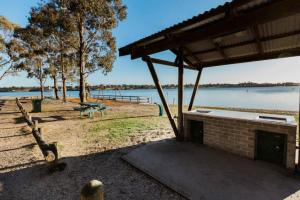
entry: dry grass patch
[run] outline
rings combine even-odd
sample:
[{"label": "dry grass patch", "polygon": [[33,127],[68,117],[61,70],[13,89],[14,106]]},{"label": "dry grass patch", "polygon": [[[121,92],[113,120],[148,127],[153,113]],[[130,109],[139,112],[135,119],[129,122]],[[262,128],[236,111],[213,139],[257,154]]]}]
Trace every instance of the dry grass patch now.
[{"label": "dry grass patch", "polygon": [[138,117],[113,119],[105,121],[100,121],[93,124],[89,131],[87,135],[87,141],[92,142],[96,140],[105,140],[111,143],[121,143],[127,140],[129,136],[135,133],[145,131],[149,131],[161,128],[164,128],[168,126],[167,119],[164,117],[154,117]]}]

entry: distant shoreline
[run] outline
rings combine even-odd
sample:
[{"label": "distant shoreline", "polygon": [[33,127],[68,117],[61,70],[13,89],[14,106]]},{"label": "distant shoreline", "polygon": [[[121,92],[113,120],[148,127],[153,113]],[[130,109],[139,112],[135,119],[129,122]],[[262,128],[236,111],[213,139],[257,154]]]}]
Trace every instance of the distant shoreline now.
[{"label": "distant shoreline", "polygon": [[[269,87],[298,87],[299,83],[288,82],[284,83],[258,83],[246,82],[248,83],[228,84],[205,84],[198,86],[201,88],[248,88]],[[92,90],[125,90],[146,89],[155,89],[155,85],[92,85],[94,86],[89,86],[91,91]],[[40,91],[39,87],[3,87],[1,88],[0,89],[0,93],[3,92],[36,92]],[[165,89],[176,89],[177,85],[173,84],[170,84],[161,86]],[[77,86],[73,87],[69,86],[67,88],[68,91],[77,91],[79,90]],[[51,86],[46,86],[44,91],[51,91],[53,90]],[[187,84],[186,83],[185,88],[192,88],[195,86],[192,84]],[[61,89],[59,86],[59,90]]]}]

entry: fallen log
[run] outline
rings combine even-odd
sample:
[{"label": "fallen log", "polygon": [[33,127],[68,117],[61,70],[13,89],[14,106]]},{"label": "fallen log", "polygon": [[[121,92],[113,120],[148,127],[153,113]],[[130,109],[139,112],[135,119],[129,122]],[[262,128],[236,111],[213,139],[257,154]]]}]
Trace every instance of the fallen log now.
[{"label": "fallen log", "polygon": [[56,143],[48,144],[43,140],[40,127],[39,129],[38,126],[38,121],[32,122],[32,118],[24,108],[18,98],[16,98],[16,103],[26,122],[31,128],[32,130],[32,135],[34,136],[35,140],[41,151],[49,167],[49,171],[53,172],[54,171],[61,171],[65,169],[66,165],[65,163],[58,163],[58,152]]}]

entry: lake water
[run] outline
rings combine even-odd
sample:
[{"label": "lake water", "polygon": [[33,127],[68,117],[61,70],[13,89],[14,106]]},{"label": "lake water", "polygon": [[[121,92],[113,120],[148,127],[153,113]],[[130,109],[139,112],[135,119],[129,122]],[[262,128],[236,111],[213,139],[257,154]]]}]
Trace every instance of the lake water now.
[{"label": "lake water", "polygon": [[[209,106],[228,107],[247,108],[268,109],[285,110],[298,111],[299,107],[299,87],[259,87],[255,88],[251,88],[200,88],[195,99],[194,105]],[[138,89],[134,90],[122,90],[117,92],[117,95],[145,96],[150,98],[152,102],[160,102],[160,100],[156,89]],[[177,103],[177,89],[164,89],[165,96],[170,104]],[[38,96],[40,92],[2,92],[0,96]],[[192,92],[192,88],[186,88],[184,94],[184,103],[188,105]],[[108,90],[103,92],[91,91],[92,95],[105,94],[116,94],[116,91]],[[69,91],[67,96],[74,97],[78,97],[78,91]],[[53,96],[53,92],[46,92],[45,95],[49,96]]]}]

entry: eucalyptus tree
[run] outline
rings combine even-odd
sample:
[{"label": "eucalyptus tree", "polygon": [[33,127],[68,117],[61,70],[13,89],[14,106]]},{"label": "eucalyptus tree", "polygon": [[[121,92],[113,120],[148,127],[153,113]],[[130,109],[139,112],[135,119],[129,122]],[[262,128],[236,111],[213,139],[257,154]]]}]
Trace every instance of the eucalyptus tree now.
[{"label": "eucalyptus tree", "polygon": [[26,60],[24,69],[27,71],[27,77],[30,78],[35,78],[38,80],[40,89],[41,97],[42,101],[44,98],[44,86],[48,73],[47,68],[44,64],[44,60],[42,56],[33,55],[29,57],[31,58]]},{"label": "eucalyptus tree", "polygon": [[20,28],[14,31],[14,35],[19,40],[22,45],[22,47],[26,49],[26,53],[24,57],[20,63],[19,61],[17,68],[20,68],[27,72],[27,78],[37,78],[40,88],[41,95],[41,99],[44,99],[44,85],[48,74],[48,70],[45,70],[49,67],[48,60],[47,49],[49,45],[49,41],[44,39],[43,30],[29,24],[29,25],[24,28]]},{"label": "eucalyptus tree", "polygon": [[9,21],[9,20],[2,16],[0,16],[0,70],[2,70],[2,72],[0,75],[0,80],[9,74],[12,75],[16,74],[16,73],[20,70],[16,67],[18,63],[22,58],[25,50],[16,38],[14,38],[14,30],[20,28],[19,26]]},{"label": "eucalyptus tree", "polygon": [[1,67],[9,63],[9,61],[7,57],[7,43],[12,40],[13,36],[13,30],[18,27],[17,25],[11,22],[3,16],[0,16],[0,53],[0,65]]},{"label": "eucalyptus tree", "polygon": [[[74,48],[69,45],[75,43],[77,38],[74,35],[75,28],[69,18],[65,9],[65,5],[64,0],[57,1],[52,1],[48,3],[39,5],[38,7],[32,8],[30,14],[29,23],[36,28],[41,29],[43,32],[44,39],[49,40],[49,48],[47,48],[48,54],[52,56],[52,60],[55,60],[57,65],[52,67],[56,67],[56,70],[50,70],[53,72],[60,72],[62,81],[63,97],[63,101],[66,101],[66,97],[67,89],[66,83],[70,73],[68,73],[74,70],[72,69],[73,65],[66,65],[69,63],[69,59],[73,57],[74,53]],[[54,76],[51,77],[54,78]]]},{"label": "eucalyptus tree", "polygon": [[126,18],[126,6],[122,5],[122,0],[64,0],[66,1],[58,0],[53,0],[50,2],[55,2],[58,4],[65,3],[62,5],[65,14],[68,14],[68,19],[70,19],[70,27],[75,28],[74,35],[78,38],[71,44],[75,49],[78,63],[80,98],[81,102],[86,101],[86,96],[85,83],[88,75],[98,70],[102,70],[103,73],[107,73],[111,71],[116,57],[116,43],[115,38],[112,33],[112,31],[118,24],[118,23]]}]

